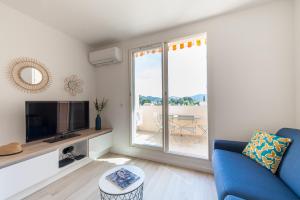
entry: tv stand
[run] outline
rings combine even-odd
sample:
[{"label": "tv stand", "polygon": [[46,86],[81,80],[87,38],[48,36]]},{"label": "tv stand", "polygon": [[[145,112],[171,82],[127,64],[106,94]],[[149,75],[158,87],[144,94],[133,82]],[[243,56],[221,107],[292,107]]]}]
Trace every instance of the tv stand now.
[{"label": "tv stand", "polygon": [[[112,145],[112,129],[103,129],[101,130],[89,129],[76,132],[79,136],[53,143],[47,143],[42,141],[42,140],[29,143],[23,145],[23,152],[15,155],[0,157],[0,199],[23,199],[27,196],[66,175],[80,168],[98,158],[108,152]],[[62,151],[68,146],[74,146],[74,161],[62,167],[64,158],[62,155]],[[61,167],[59,167],[59,163],[61,160]]]},{"label": "tv stand", "polygon": [[64,140],[75,137],[80,136],[80,134],[76,133],[70,133],[66,134],[61,134],[52,138],[45,140],[42,142],[53,143],[58,142]]}]

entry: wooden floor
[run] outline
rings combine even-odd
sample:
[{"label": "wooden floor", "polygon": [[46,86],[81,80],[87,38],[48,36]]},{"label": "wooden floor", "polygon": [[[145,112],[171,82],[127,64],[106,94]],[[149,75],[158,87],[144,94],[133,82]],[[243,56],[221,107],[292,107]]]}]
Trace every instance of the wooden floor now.
[{"label": "wooden floor", "polygon": [[146,175],[144,186],[144,200],[215,200],[217,199],[213,176],[209,174],[194,171],[166,165],[164,164],[113,154],[108,154],[97,160],[53,183],[49,185],[45,188],[37,192],[26,198],[26,200],[99,200],[98,181],[102,173],[112,167],[117,165],[130,164],[138,166],[144,170]]}]

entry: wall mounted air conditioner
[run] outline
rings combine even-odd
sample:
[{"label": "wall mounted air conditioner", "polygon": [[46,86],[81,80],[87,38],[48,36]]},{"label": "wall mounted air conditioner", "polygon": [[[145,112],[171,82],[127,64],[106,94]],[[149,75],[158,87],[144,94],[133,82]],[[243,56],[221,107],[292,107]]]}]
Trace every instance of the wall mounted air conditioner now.
[{"label": "wall mounted air conditioner", "polygon": [[118,63],[122,61],[122,52],[120,48],[116,47],[114,47],[110,48],[101,50],[94,51],[89,53],[89,59],[90,63],[97,66],[101,66],[106,65]]}]

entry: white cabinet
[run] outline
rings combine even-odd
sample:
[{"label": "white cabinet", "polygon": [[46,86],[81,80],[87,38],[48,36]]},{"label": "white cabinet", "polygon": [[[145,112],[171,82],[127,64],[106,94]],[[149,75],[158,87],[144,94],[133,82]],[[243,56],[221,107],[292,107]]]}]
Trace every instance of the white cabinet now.
[{"label": "white cabinet", "polygon": [[13,195],[26,189],[27,188],[55,175],[58,171],[58,162],[59,154],[58,150],[27,160],[1,169],[0,170],[0,200],[5,199]]},{"label": "white cabinet", "polygon": [[[31,158],[26,158],[26,160],[17,160],[16,163],[0,169],[0,200],[8,199],[22,199],[26,196],[38,190],[56,180],[87,164],[93,160],[87,158],[75,161],[69,167],[59,168],[59,159],[62,149],[68,146],[74,146],[74,153],[89,156],[93,159],[95,159],[109,151],[112,145],[112,132],[104,132],[104,134],[96,137],[90,138],[94,135],[87,133],[85,138],[78,140],[78,138],[71,143],[69,140],[67,144],[63,143],[57,146],[57,150],[53,149],[49,149],[50,152],[43,154],[37,150],[36,152],[38,156]],[[49,144],[37,143],[39,149],[43,145],[47,146],[43,150],[44,152]],[[93,134],[99,134],[98,132]],[[34,156],[33,152],[31,156]],[[31,147],[33,148],[34,143]]]},{"label": "white cabinet", "polygon": [[112,132],[106,134],[90,139],[89,140],[89,157],[93,159],[96,159],[105,153],[111,148],[112,144]]}]

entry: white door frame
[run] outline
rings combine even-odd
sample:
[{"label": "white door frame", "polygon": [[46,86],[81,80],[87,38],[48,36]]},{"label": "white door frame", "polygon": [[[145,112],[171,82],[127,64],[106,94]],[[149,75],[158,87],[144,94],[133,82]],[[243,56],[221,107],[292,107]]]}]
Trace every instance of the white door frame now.
[{"label": "white door frame", "polygon": [[161,147],[157,146],[142,144],[137,144],[133,142],[133,136],[136,132],[136,128],[135,123],[136,115],[135,117],[136,110],[135,105],[136,107],[135,96],[135,75],[134,70],[135,72],[134,53],[141,51],[157,48],[162,48],[162,77],[162,97],[164,100],[164,44],[162,43],[155,43],[157,44],[148,45],[137,48],[135,48],[129,51],[130,72],[130,113],[130,142],[130,146],[134,146],[148,149],[164,151],[165,141],[165,119],[164,114],[165,116],[164,109],[165,106],[164,101],[162,103],[162,123],[163,127],[162,134],[162,145]]}]

